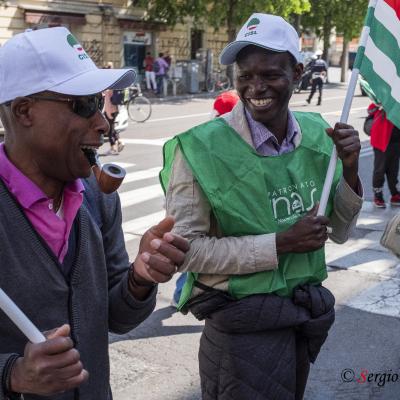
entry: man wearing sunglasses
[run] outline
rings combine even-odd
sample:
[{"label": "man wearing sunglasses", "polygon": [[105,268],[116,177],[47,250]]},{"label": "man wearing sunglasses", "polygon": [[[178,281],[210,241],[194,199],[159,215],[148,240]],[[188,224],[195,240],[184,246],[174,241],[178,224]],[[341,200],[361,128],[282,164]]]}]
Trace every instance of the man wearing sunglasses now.
[{"label": "man wearing sunglasses", "polygon": [[67,29],[59,27],[25,32],[10,39],[0,50],[0,116],[6,132],[5,141],[0,147],[0,286],[6,292],[41,331],[47,331],[45,343],[31,344],[4,313],[0,312],[0,400],[17,398],[32,399],[52,398],[57,400],[84,399],[111,400],[109,380],[108,331],[123,334],[140,324],[154,309],[157,283],[169,280],[183,261],[189,246],[186,240],[170,232],[174,224],[173,219],[168,217],[144,234],[136,261],[130,265],[124,243],[120,201],[117,194],[105,195],[100,192],[85,151],[99,148],[109,127],[101,112],[103,105],[101,92],[107,89],[122,89],[133,83],[135,76],[134,70],[98,69],[75,38]]}]

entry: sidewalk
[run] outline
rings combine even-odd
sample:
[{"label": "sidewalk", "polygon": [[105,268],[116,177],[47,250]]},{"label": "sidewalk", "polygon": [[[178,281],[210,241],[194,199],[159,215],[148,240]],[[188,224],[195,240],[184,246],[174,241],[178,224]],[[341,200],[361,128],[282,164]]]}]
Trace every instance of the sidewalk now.
[{"label": "sidewalk", "polygon": [[[352,238],[344,245],[337,245],[328,241],[326,250],[329,267],[329,276],[325,283],[335,295],[337,316],[335,323],[316,363],[312,367],[305,400],[362,400],[373,399],[394,400],[399,398],[400,380],[396,383],[387,383],[383,388],[374,383],[361,384],[354,382],[342,382],[341,373],[344,369],[353,369],[357,378],[363,368],[375,374],[386,371],[399,372],[400,343],[398,339],[400,306],[400,278],[398,260],[379,245],[380,236],[389,218],[396,213],[398,209],[376,210],[368,201],[364,206]],[[160,286],[157,309],[147,321],[131,333],[122,337],[112,335],[110,349],[114,400],[200,400],[197,353],[202,324],[190,315],[185,316],[176,312],[169,304],[174,287],[174,281]]]}]

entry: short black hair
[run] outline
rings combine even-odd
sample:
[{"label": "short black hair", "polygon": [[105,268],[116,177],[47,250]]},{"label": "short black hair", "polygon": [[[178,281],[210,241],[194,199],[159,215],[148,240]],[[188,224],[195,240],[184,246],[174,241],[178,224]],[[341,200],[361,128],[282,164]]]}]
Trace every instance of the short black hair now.
[{"label": "short black hair", "polygon": [[159,57],[163,57],[164,55],[164,53],[160,52],[159,55]]}]

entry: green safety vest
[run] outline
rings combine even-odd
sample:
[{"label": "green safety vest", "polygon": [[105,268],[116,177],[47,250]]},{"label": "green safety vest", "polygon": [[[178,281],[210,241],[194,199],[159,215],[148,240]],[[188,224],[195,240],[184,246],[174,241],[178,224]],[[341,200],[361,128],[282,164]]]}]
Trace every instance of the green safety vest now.
[{"label": "green safety vest", "polygon": [[[262,156],[246,142],[221,117],[203,124],[173,138],[164,145],[164,167],[160,174],[160,179],[164,192],[168,186],[176,146],[179,145],[184,157],[212,207],[213,212],[224,235],[231,236],[257,235],[284,231],[305,215],[320,199],[333,145],[325,130],[329,126],[319,114],[295,112],[295,117],[299,124],[302,134],[301,144],[293,151],[279,156]],[[273,293],[282,296],[291,296],[293,289],[303,283],[318,284],[327,277],[324,248],[315,251],[304,253],[289,253],[278,256],[279,264],[278,269],[243,275],[232,275],[229,279],[229,293],[237,299],[254,294]],[[193,284],[199,274],[189,273],[179,303],[180,308],[187,302],[191,295]],[[332,188],[336,187],[342,173],[342,165],[338,162]],[[333,208],[333,197],[335,190],[332,189],[325,214],[329,216]],[[218,273],[218,266],[214,272]]]}]

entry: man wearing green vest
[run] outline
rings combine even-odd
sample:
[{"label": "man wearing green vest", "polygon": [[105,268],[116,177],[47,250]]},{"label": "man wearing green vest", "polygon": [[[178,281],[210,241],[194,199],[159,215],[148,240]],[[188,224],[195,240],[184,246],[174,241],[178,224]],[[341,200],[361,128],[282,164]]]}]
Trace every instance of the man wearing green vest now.
[{"label": "man wearing green vest", "polygon": [[[324,244],[328,237],[339,243],[345,242],[362,206],[362,188],[358,176],[358,162],[360,143],[357,132],[351,126],[337,123],[332,130],[319,114],[291,112],[288,107],[294,84],[300,78],[303,69],[299,52],[299,38],[294,28],[280,17],[263,14],[253,14],[239,32],[237,38],[223,50],[220,60],[225,65],[236,63],[236,88],[241,100],[229,114],[196,127],[167,142],[164,148],[164,168],[160,176],[167,198],[167,212],[176,218],[175,231],[191,241],[191,248],[180,270],[190,272],[178,306],[184,312],[191,311],[198,319],[205,319],[205,326],[200,344],[199,363],[203,400],[302,399],[305,390],[310,362],[314,362],[334,320],[334,296],[320,284],[327,276],[324,251]],[[332,149],[335,144],[340,159],[325,216],[317,216],[317,209]]]}]

